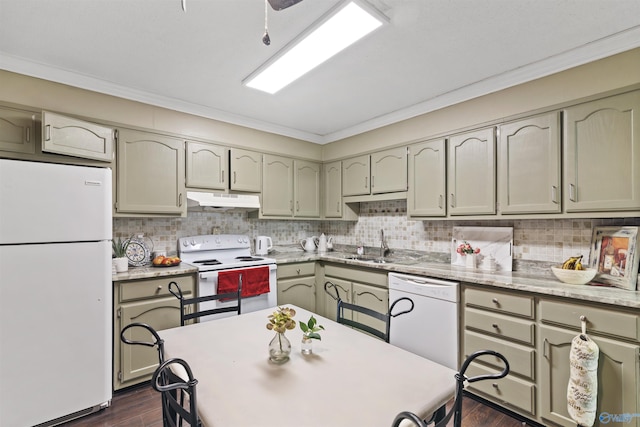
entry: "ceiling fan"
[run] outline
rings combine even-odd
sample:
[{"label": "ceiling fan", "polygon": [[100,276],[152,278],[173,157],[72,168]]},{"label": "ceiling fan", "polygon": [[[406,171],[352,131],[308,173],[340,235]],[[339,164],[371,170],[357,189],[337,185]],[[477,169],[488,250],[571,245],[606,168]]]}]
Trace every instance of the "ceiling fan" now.
[{"label": "ceiling fan", "polygon": [[279,11],[285,9],[298,3],[302,1],[303,0],[268,0],[269,3],[274,10]]}]

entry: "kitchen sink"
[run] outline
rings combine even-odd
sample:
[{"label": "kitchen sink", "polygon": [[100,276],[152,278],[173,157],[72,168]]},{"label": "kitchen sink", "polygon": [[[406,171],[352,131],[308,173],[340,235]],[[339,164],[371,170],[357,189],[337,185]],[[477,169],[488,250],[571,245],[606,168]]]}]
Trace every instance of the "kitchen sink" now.
[{"label": "kitchen sink", "polygon": [[347,255],[344,259],[359,261],[365,262],[382,264],[383,263],[392,262],[389,260],[382,259],[379,257],[375,257],[359,255]]}]

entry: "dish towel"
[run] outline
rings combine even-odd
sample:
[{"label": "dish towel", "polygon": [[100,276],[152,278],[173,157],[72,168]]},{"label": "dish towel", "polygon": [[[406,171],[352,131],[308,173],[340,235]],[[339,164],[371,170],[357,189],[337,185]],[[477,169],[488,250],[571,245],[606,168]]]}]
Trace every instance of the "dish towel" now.
[{"label": "dish towel", "polygon": [[242,275],[242,289],[241,294],[242,298],[260,295],[270,291],[269,282],[269,266],[263,266],[254,268],[222,271],[218,272],[218,285],[217,294],[232,292],[238,290],[239,276]]},{"label": "dish towel", "polygon": [[571,345],[570,356],[570,376],[568,384],[567,397],[567,407],[569,414],[578,425],[586,427],[591,427],[595,421],[597,398],[597,374],[599,351],[597,344],[587,335],[584,333],[573,338]]}]

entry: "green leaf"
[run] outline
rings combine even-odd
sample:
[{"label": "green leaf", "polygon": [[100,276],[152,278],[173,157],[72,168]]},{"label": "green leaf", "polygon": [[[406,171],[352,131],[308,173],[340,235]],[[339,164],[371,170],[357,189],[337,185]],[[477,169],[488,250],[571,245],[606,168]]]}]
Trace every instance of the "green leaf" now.
[{"label": "green leaf", "polygon": [[313,333],[310,333],[306,336],[309,338],[321,340],[321,336],[317,333],[315,332],[311,332]]},{"label": "green leaf", "polygon": [[299,321],[299,324],[302,331],[306,333],[309,329],[306,324],[301,321]]},{"label": "green leaf", "polygon": [[308,322],[308,327],[311,329],[313,329],[316,323],[316,320],[312,315]]}]

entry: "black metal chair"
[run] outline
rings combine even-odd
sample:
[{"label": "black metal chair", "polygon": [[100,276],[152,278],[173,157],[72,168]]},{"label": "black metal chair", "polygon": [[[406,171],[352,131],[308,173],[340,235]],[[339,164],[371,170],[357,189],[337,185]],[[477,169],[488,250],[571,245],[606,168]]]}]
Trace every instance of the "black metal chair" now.
[{"label": "black metal chair", "polygon": [[[197,407],[196,386],[198,382],[193,376],[191,369],[187,362],[179,358],[175,358],[164,361],[157,369],[154,373],[151,382],[153,388],[157,391],[161,393],[162,402],[164,427],[174,427],[181,426],[185,423],[190,426],[195,427],[201,426],[197,411]],[[177,375],[174,371],[184,372],[185,379]]]},{"label": "black metal chair", "polygon": [[[173,281],[169,283],[169,290],[180,302],[181,327],[185,325],[186,321],[199,318],[205,316],[223,313],[234,312],[241,315],[241,302],[242,280],[242,275],[240,275],[238,287],[237,291],[220,294],[195,297],[191,298],[184,298],[183,294],[178,284]],[[228,300],[235,301],[235,304],[217,308],[200,310],[200,304],[206,302]]]},{"label": "black metal chair", "polygon": [[[324,286],[325,290],[331,297],[337,301],[337,322],[360,330],[366,332],[379,338],[388,343],[390,339],[390,326],[391,318],[411,312],[414,308],[414,303],[409,297],[401,297],[394,301],[390,306],[388,312],[384,313],[379,312],[366,307],[350,303],[343,301],[336,286],[332,282],[327,281]],[[358,313],[364,315],[366,319],[376,319],[384,323],[384,331],[373,327],[361,321],[351,319],[345,316],[345,310],[351,310],[352,313]],[[410,308],[396,313],[392,313],[395,307],[399,302],[407,300],[410,304]],[[335,296],[329,291],[332,287],[335,291]]]},{"label": "black metal chair", "polygon": [[[424,420],[412,412],[404,411],[398,414],[393,421],[392,427],[399,427],[402,421],[406,419],[411,420],[417,427],[427,427],[433,423],[433,427],[445,427],[452,417],[454,418],[454,427],[460,427],[462,420],[462,407],[463,391],[465,386],[465,382],[471,383],[489,379],[499,379],[504,377],[509,374],[510,368],[507,359],[501,354],[491,350],[479,350],[467,357],[463,363],[461,369],[455,376],[457,384],[454,403],[449,413],[443,416],[437,413],[429,420]],[[504,364],[503,370],[499,374],[481,375],[469,378],[464,375],[470,363],[478,357],[484,355],[492,355],[501,359]],[[440,407],[439,411],[443,410]]]}]

